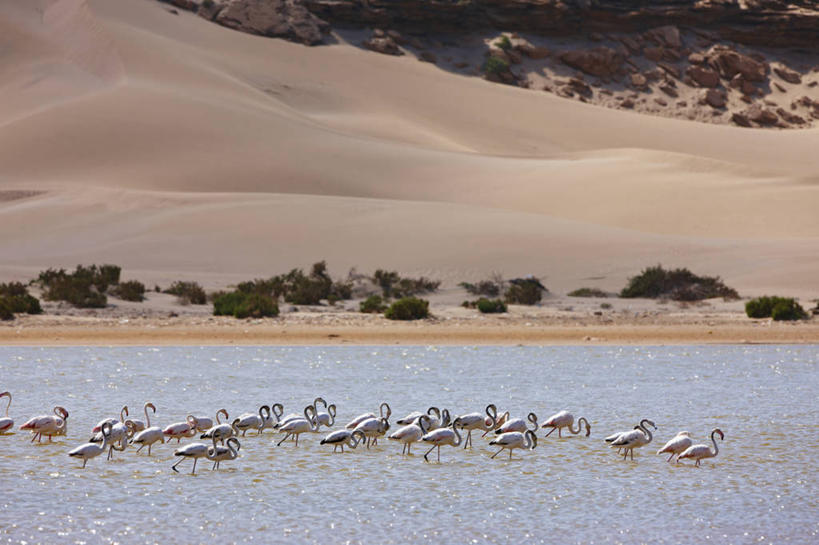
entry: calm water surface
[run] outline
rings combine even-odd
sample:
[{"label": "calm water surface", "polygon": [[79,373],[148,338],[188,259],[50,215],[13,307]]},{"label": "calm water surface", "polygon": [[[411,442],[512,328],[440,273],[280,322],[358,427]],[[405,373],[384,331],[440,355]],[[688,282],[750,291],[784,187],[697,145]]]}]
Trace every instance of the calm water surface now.
[{"label": "calm water surface", "polygon": [[[70,411],[68,434],[51,444],[30,444],[26,432],[0,437],[0,543],[192,543],[201,542],[384,543],[692,543],[819,543],[819,462],[819,350],[815,347],[762,346],[696,347],[410,347],[0,348],[0,388],[15,394],[10,414],[18,425],[60,403]],[[337,455],[318,444],[324,433],[303,435],[298,450],[290,442],[275,448],[273,432],[243,439],[240,457],[212,473],[208,462],[198,464],[196,476],[171,472],[173,444],[156,445],[150,458],[130,448],[108,463],[103,456],[90,461],[86,470],[66,452],[88,439],[90,428],[103,417],[117,416],[123,403],[135,408],[150,400],[157,406],[156,425],[180,421],[190,412],[212,414],[223,406],[234,416],[272,402],[283,402],[286,412],[299,411],[318,394],[339,406],[337,427],[388,400],[396,417],[434,404],[458,413],[480,411],[490,401],[520,417],[531,409],[542,419],[565,408],[592,421],[592,437],[541,438],[537,449],[491,460],[487,440],[476,439],[473,451],[442,447],[442,463],[425,464],[420,454],[402,458],[396,442]],[[670,465],[655,451],[679,430],[688,430],[703,443],[714,426],[726,432],[719,456],[698,467]],[[660,426],[654,442],[637,453],[634,461],[622,461],[601,439],[611,432],[628,429],[645,416]]]}]

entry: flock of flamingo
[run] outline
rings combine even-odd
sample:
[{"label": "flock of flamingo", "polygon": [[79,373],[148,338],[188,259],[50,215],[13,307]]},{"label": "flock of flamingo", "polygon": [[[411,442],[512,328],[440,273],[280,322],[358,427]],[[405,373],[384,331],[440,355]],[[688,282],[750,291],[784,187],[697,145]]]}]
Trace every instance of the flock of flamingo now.
[{"label": "flock of flamingo", "polygon": [[[144,420],[130,417],[127,406],[122,408],[119,419],[106,418],[93,427],[89,441],[71,450],[67,455],[83,460],[83,469],[89,460],[107,452],[107,459],[111,460],[114,451],[124,451],[130,444],[137,447],[137,454],[146,446],[149,457],[154,443],[196,437],[209,440],[211,444],[198,442],[180,446],[173,453],[179,459],[171,466],[175,472],[182,461],[192,458],[194,475],[198,459],[204,458],[214,463],[212,469],[217,470],[221,462],[237,459],[241,445],[238,438],[253,430],[259,436],[268,428],[285,435],[276,443],[278,447],[290,438],[298,448],[300,434],[319,432],[321,427],[333,428],[336,418],[336,406],[319,397],[305,407],[303,413],[284,414],[283,406],[279,403],[261,406],[257,413],[245,413],[230,421],[226,409],[217,410],[215,422],[211,417],[188,415],[185,420],[162,427],[151,424],[151,415],[157,408],[150,402],[144,404]],[[363,442],[368,450],[383,436],[402,444],[402,454],[411,454],[412,444],[419,442],[430,446],[423,456],[427,462],[430,453],[437,448],[438,463],[442,446],[471,448],[473,431],[482,432],[482,438],[492,433],[489,445],[500,449],[492,455],[493,459],[504,450],[508,450],[510,461],[514,449],[533,450],[537,445],[536,430],[550,428],[547,438],[556,430],[561,438],[564,431],[576,435],[582,432],[585,423],[585,437],[591,434],[591,426],[585,417],[577,419],[568,411],[559,411],[539,426],[536,414],[531,412],[525,418],[512,418],[508,410],[499,416],[495,404],[488,405],[484,413],[476,412],[452,418],[448,410],[431,407],[425,412],[413,412],[395,422],[402,427],[389,434],[392,411],[388,403],[381,403],[378,415],[371,413],[362,414],[353,419],[342,429],[330,432],[319,444],[333,446],[333,452],[344,451],[344,446],[354,449]],[[706,444],[694,444],[689,432],[681,431],[658,450],[656,454],[669,454],[667,462],[692,459],[697,467],[703,459],[716,457],[719,451],[716,435],[725,440],[721,429],[714,429],[710,434],[713,450]],[[621,453],[624,460],[630,455],[634,460],[634,450],[651,444],[656,426],[650,419],[644,419],[632,429],[608,435],[604,440]],[[32,433],[31,441],[66,435],[69,413],[64,407],[56,406],[52,415],[35,416],[19,427]],[[2,392],[0,398],[7,397],[6,416],[0,419],[0,434],[8,434],[15,423],[8,415],[12,399],[10,392]]]}]

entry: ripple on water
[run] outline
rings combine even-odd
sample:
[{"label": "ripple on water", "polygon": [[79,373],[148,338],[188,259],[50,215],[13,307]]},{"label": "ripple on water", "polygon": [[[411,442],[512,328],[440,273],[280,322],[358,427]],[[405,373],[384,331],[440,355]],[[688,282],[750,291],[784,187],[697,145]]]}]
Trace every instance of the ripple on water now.
[{"label": "ripple on water", "polygon": [[[70,410],[68,436],[35,445],[24,432],[0,437],[0,489],[18,493],[0,496],[0,535],[5,542],[141,543],[224,540],[264,543],[279,539],[308,543],[407,542],[677,543],[681,541],[817,543],[819,528],[815,454],[819,441],[817,351],[812,347],[691,347],[370,347],[0,348],[1,387],[15,393],[11,414],[18,423],[62,403]],[[412,456],[400,456],[401,445],[387,440],[374,448],[336,453],[318,443],[324,433],[302,435],[297,449],[291,441],[275,448],[279,433],[244,437],[239,460],[224,462],[217,474],[204,459],[197,464],[197,476],[189,476],[191,461],[182,463],[179,475],[170,471],[176,442],[154,445],[153,456],[117,451],[113,461],[95,458],[84,472],[66,451],[88,439],[91,427],[105,415],[117,416],[123,403],[134,409],[148,399],[157,406],[156,425],[179,421],[188,413],[212,414],[223,406],[234,416],[263,404],[283,402],[287,412],[297,412],[317,394],[339,405],[337,429],[359,413],[377,411],[380,401],[390,401],[394,417],[435,405],[460,413],[479,411],[490,401],[518,416],[533,410],[542,420],[564,407],[592,421],[592,436],[539,437],[538,449],[488,459],[496,451],[477,433],[473,449],[442,447],[440,464],[423,462],[424,445],[416,445]],[[704,461],[702,468],[668,463],[654,452],[680,429],[690,430],[697,442],[706,442],[713,426],[727,433],[718,458]],[[658,423],[655,441],[625,461],[601,440],[608,433],[629,428],[645,416]]]}]

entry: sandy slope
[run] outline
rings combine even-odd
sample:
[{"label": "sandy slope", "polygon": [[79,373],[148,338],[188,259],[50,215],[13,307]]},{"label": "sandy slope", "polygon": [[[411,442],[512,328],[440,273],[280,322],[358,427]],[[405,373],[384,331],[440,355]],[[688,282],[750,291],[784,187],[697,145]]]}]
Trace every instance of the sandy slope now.
[{"label": "sandy slope", "polygon": [[327,257],[334,271],[382,266],[440,276],[452,282],[493,272],[542,274],[556,290],[591,284],[614,290],[641,267],[659,261],[721,276],[745,293],[776,290],[804,296],[819,292],[819,221],[815,220],[819,197],[819,130],[769,131],[706,125],[610,110],[446,73],[429,64],[371,53],[343,44],[313,48],[233,32],[186,13],[174,16],[153,0],[12,0],[0,4],[0,190],[46,190],[46,194],[0,201],[0,277],[25,277],[42,267],[103,260],[120,263],[145,281],[204,276],[216,284],[276,272]]}]

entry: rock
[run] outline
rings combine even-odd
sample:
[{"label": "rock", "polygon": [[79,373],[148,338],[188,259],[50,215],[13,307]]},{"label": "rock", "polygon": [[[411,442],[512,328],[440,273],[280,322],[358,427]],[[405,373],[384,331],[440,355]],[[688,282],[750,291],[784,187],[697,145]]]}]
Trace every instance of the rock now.
[{"label": "rock", "polygon": [[454,64],[455,68],[462,69],[468,68],[471,65],[467,62],[463,61],[460,61]]},{"label": "rock", "polygon": [[764,109],[756,105],[754,105],[745,112],[748,119],[761,125],[773,125],[777,123],[778,119],[777,114],[768,109]]},{"label": "rock", "polygon": [[658,88],[667,95],[675,98],[679,96],[678,91],[673,87],[667,84],[659,86],[661,87]]},{"label": "rock", "polygon": [[668,104],[666,100],[660,97],[655,97],[654,100],[654,102],[661,106],[665,107]]},{"label": "rock", "polygon": [[749,104],[753,103],[753,99],[746,95],[742,95],[740,98],[740,100]]},{"label": "rock", "polygon": [[675,49],[665,49],[663,54],[663,58],[668,61],[672,62],[676,62],[680,61],[683,55],[679,50]]},{"label": "rock", "polygon": [[590,97],[594,94],[591,88],[584,80],[577,78],[571,78],[568,83],[571,89],[579,95],[587,97]]},{"label": "rock", "polygon": [[780,92],[784,93],[786,92],[786,88],[785,88],[780,84],[777,82],[773,82],[773,86]]},{"label": "rock", "polygon": [[819,101],[815,102],[814,100],[807,96],[802,96],[792,102],[792,106],[800,106],[810,108],[815,106],[819,106]]},{"label": "rock", "polygon": [[665,72],[675,78],[679,79],[681,74],[679,68],[675,66],[665,62],[659,62],[658,65]]},{"label": "rock", "polygon": [[598,32],[594,32],[589,35],[589,39],[596,42],[600,42],[604,40],[604,36]]},{"label": "rock", "polygon": [[678,49],[683,46],[679,29],[673,25],[668,25],[649,30],[645,34],[646,38],[659,44],[668,47]]},{"label": "rock", "polygon": [[808,89],[809,88],[813,88],[819,85],[819,82],[815,81],[812,81],[807,84]]},{"label": "rock", "polygon": [[635,104],[634,100],[630,98],[625,98],[620,104],[621,107],[629,109],[633,109],[635,105]]},{"label": "rock", "polygon": [[419,60],[426,62],[433,63],[433,64],[437,63],[437,56],[433,53],[429,51],[422,51],[419,55]]},{"label": "rock", "polygon": [[765,81],[768,70],[768,67],[766,63],[758,61],[748,56],[739,53],[725,46],[715,46],[708,52],[707,59],[708,64],[727,79],[731,79],[738,73],[742,74],[745,79],[749,81]]},{"label": "rock", "polygon": [[522,61],[522,57],[521,53],[514,49],[505,50],[510,62],[513,64],[520,64]]},{"label": "rock", "polygon": [[663,72],[658,69],[653,69],[645,72],[643,74],[647,79],[647,80],[651,82],[660,80],[663,76]]},{"label": "rock", "polygon": [[706,60],[704,55],[700,53],[691,53],[688,57],[689,64],[690,63],[700,65],[698,64],[703,64]]},{"label": "rock", "polygon": [[395,43],[401,46],[407,44],[406,38],[399,32],[395,30],[386,30],[386,35],[392,39]]},{"label": "rock", "polygon": [[745,95],[749,96],[754,95],[757,91],[756,87],[750,82],[743,80],[741,86],[741,92]]},{"label": "rock", "polygon": [[789,123],[794,124],[805,124],[806,120],[800,116],[796,114],[789,112],[783,108],[779,107],[776,111],[777,115],[782,119]]},{"label": "rock", "polygon": [[386,36],[386,34],[383,30],[379,28],[375,28],[372,32],[372,37],[378,38],[382,38]]},{"label": "rock", "polygon": [[646,47],[643,51],[643,55],[648,59],[655,62],[660,61],[663,57],[664,52],[662,47]]},{"label": "rock", "polygon": [[784,67],[780,68],[776,66],[773,70],[775,74],[785,81],[792,84],[797,84],[801,83],[801,75],[796,72]]},{"label": "rock", "polygon": [[681,100],[683,101],[679,101],[675,104],[679,107],[687,107],[688,105],[687,101]]},{"label": "rock", "polygon": [[169,13],[175,15],[179,15],[179,11],[173,8],[172,8],[165,10]]},{"label": "rock", "polygon": [[383,54],[399,56],[404,54],[393,39],[385,35],[377,36],[374,34],[372,37],[364,42],[363,45],[366,49]]},{"label": "rock", "polygon": [[715,89],[708,89],[704,97],[706,103],[714,108],[723,108],[726,103],[726,97],[725,93],[719,90]]},{"label": "rock", "polygon": [[248,33],[271,37],[280,37],[307,45],[315,45],[323,42],[323,34],[329,30],[329,24],[312,13],[298,0],[228,0],[220,4],[221,8],[212,20],[221,25]]},{"label": "rock", "polygon": [[620,37],[619,40],[629,51],[630,53],[635,54],[640,53],[641,47],[640,43],[635,39],[626,35],[625,37]]},{"label": "rock", "polygon": [[750,121],[746,115],[736,112],[732,114],[731,119],[735,124],[742,127],[746,127],[750,128],[752,126]]},{"label": "rock", "polygon": [[520,52],[524,55],[530,58],[535,59],[540,59],[545,58],[549,56],[549,51],[547,48],[533,45],[533,44],[526,42],[520,44],[515,46],[516,50]]},{"label": "rock", "polygon": [[685,73],[698,85],[702,87],[713,88],[718,86],[720,82],[719,73],[709,68],[704,68],[700,66],[689,66]]},{"label": "rock", "polygon": [[600,77],[613,77],[621,71],[624,60],[623,56],[611,48],[603,46],[591,49],[569,51],[565,52],[560,55],[560,60],[567,65],[580,70],[588,74]]},{"label": "rock", "polygon": [[168,4],[186,10],[192,11],[198,8],[197,4],[191,0],[160,0],[160,2]]},{"label": "rock", "polygon": [[630,78],[631,84],[634,88],[642,89],[646,87],[648,82],[647,78],[643,75],[639,73],[631,74]]}]

